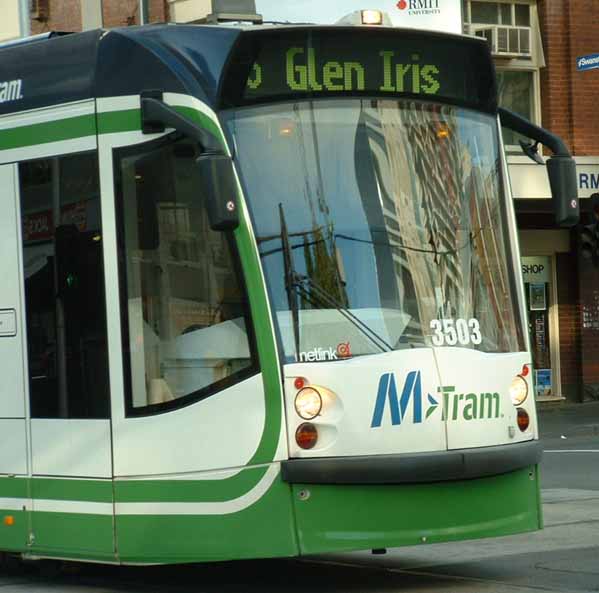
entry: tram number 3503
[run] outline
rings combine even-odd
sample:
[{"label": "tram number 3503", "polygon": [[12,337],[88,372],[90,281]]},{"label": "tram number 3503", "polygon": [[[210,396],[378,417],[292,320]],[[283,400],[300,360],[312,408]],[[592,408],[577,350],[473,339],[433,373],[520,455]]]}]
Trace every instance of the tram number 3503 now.
[{"label": "tram number 3503", "polygon": [[472,344],[477,345],[482,344],[482,335],[480,329],[480,324],[478,320],[473,318],[468,320],[464,319],[435,319],[430,322],[430,327],[432,331],[432,341],[434,346],[454,346],[458,344],[465,346]]}]

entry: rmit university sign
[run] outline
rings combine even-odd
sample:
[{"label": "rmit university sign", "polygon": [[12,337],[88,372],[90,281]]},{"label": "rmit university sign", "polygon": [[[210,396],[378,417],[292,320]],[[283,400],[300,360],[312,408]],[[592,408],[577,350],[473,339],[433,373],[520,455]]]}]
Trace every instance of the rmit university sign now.
[{"label": "rmit university sign", "polygon": [[430,30],[461,34],[463,29],[462,0],[400,0],[388,2],[395,5],[386,9],[391,17],[394,26],[409,28]]},{"label": "rmit university sign", "polygon": [[461,34],[463,30],[462,7],[462,0],[367,0],[329,0],[319,2],[315,0],[298,2],[298,0],[256,0],[256,8],[258,13],[262,14],[265,20],[278,21],[301,22],[309,21],[318,24],[333,24],[349,14],[366,8],[380,10],[386,13],[395,27],[421,29]]}]

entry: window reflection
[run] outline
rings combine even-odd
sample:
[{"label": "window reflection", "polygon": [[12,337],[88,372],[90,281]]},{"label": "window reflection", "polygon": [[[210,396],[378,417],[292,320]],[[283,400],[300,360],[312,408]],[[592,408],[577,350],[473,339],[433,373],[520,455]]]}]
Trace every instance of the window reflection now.
[{"label": "window reflection", "polygon": [[19,166],[27,328],[31,413],[33,417],[58,418],[106,418],[110,416],[108,365],[106,330],[100,199],[97,155],[93,152],[24,162]]},{"label": "window reflection", "polygon": [[127,316],[128,337],[125,346],[130,367],[131,395],[130,407],[139,410],[150,407],[175,405],[179,400],[205,395],[247,375],[255,368],[248,333],[246,297],[236,272],[230,236],[210,229],[202,198],[199,177],[194,166],[197,155],[192,145],[180,141],[154,150],[122,156],[116,166],[121,180],[117,198],[122,218],[122,256],[126,288],[124,312]]},{"label": "window reflection", "polygon": [[229,126],[236,139],[241,171],[254,218],[262,258],[288,361],[339,360],[341,351],[352,357],[394,349],[431,346],[431,321],[476,319],[482,329],[482,339],[460,344],[490,352],[519,351],[522,347],[522,333],[506,241],[505,197],[500,169],[496,123],[491,117],[451,106],[411,101],[370,100],[289,103],[232,112]]}]

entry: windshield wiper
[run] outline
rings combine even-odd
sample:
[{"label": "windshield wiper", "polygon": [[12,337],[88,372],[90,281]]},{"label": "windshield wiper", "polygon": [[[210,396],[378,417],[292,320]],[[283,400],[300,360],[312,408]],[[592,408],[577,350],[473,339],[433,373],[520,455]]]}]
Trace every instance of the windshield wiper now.
[{"label": "windshield wiper", "polygon": [[296,356],[299,356],[300,350],[300,344],[299,309],[297,301],[297,294],[295,288],[295,276],[296,274],[294,269],[292,253],[289,242],[289,236],[284,214],[283,205],[279,203],[282,248],[284,264],[285,286],[289,305],[292,316],[293,331]]},{"label": "windshield wiper", "polygon": [[324,304],[334,308],[382,351],[394,351],[393,347],[368,325],[361,320],[325,289],[308,276],[293,272],[294,281],[293,285],[307,301],[315,305]]},{"label": "windshield wiper", "polygon": [[297,300],[298,294],[304,298],[313,305],[324,304],[335,309],[353,325],[381,351],[394,351],[394,348],[375,331],[350,311],[347,307],[311,278],[296,272],[293,263],[292,248],[289,241],[289,234],[286,223],[283,205],[280,202],[279,207],[282,248],[284,264],[285,286],[292,319],[294,338],[296,353],[300,353],[300,337],[299,308]]}]

